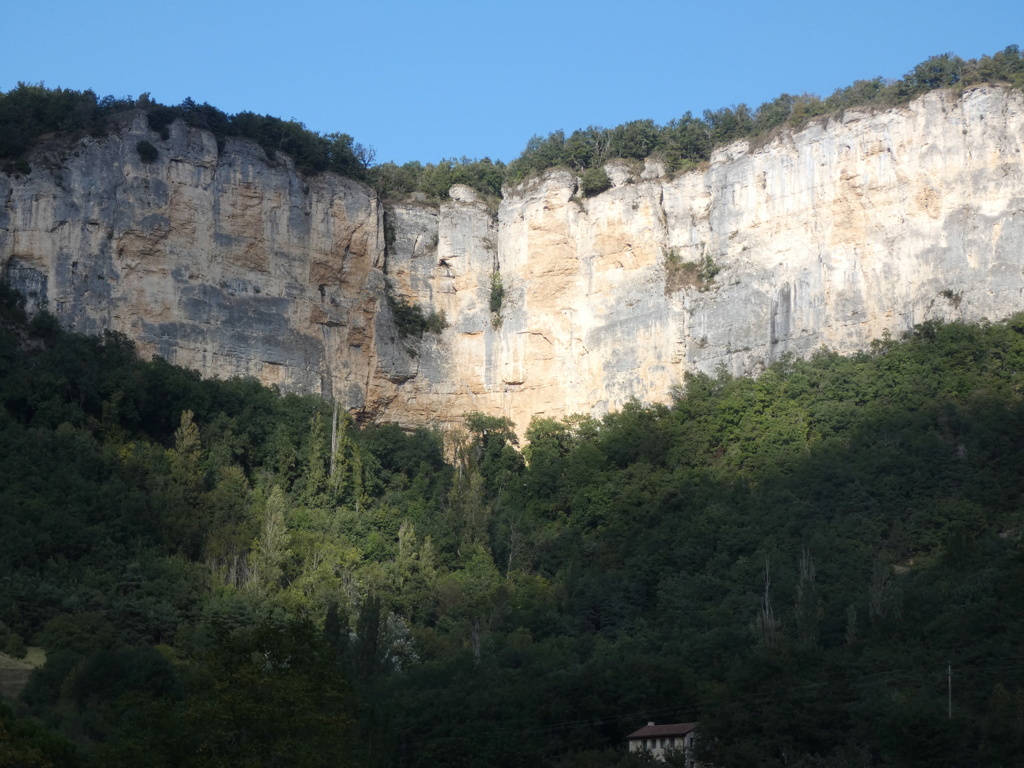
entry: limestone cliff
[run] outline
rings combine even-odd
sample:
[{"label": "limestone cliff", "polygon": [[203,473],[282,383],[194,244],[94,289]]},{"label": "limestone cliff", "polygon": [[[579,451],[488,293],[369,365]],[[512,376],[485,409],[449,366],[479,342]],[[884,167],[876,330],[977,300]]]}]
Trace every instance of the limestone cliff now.
[{"label": "limestone cliff", "polygon": [[[283,159],[271,161],[255,146],[238,140],[219,150],[211,136],[176,123],[167,142],[149,131],[143,118],[127,122],[118,135],[45,152],[28,178],[0,177],[0,263],[7,279],[48,307],[64,324],[82,331],[121,330],[145,350],[212,376],[252,375],[285,388],[332,395],[364,418],[447,425],[473,409],[512,418],[522,430],[534,415],[599,414],[630,400],[663,401],[688,370],[755,373],[787,352],[803,356],[824,345],[845,352],[860,349],[887,330],[895,334],[929,318],[997,319],[1024,308],[1024,95],[986,86],[961,93],[933,92],[902,108],[876,113],[858,112],[777,135],[761,147],[741,142],[717,151],[708,166],[671,179],[656,166],[609,165],[612,189],[584,200],[571,173],[557,170],[509,190],[495,212],[464,187],[438,207],[411,200],[384,208],[366,186],[330,175],[304,179]],[[445,314],[449,325],[443,333],[401,338],[384,297],[387,284],[396,296]],[[158,146],[159,158],[146,166],[134,148],[142,137]],[[506,292],[497,315],[489,307],[494,274]]]},{"label": "limestone cliff", "polygon": [[[160,141],[140,115],[106,140],[87,139],[72,147],[50,148],[33,162],[34,171],[26,178],[0,178],[0,258],[7,280],[54,313],[64,325],[86,333],[117,329],[135,340],[145,354],[156,354],[209,376],[253,375],[269,385],[342,397],[359,405],[368,382],[377,375],[380,346],[376,338],[384,254],[380,209],[376,196],[362,184],[328,174],[308,179],[297,174],[285,158],[273,163],[253,143],[229,141],[221,152],[211,135],[175,122],[168,141]],[[143,164],[134,146],[142,138],[156,140],[160,157],[151,164]]]}]

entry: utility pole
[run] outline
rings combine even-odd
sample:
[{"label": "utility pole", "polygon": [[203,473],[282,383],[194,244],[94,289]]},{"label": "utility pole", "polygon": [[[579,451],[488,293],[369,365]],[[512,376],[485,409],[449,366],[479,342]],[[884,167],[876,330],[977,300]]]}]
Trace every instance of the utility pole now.
[{"label": "utility pole", "polygon": [[951,662],[947,661],[948,697],[948,719],[952,719],[952,683]]}]

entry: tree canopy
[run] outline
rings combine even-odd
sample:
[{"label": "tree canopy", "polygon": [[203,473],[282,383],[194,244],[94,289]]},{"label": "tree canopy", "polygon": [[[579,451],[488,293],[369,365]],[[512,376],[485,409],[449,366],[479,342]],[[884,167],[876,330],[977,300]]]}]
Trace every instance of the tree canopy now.
[{"label": "tree canopy", "polygon": [[[1020,498],[1024,498],[1024,318],[978,325],[926,323],[902,340],[885,338],[851,358],[824,351],[807,360],[784,359],[756,379],[694,375],[667,406],[630,405],[602,418],[537,419],[521,447],[507,419],[469,413],[461,433],[356,424],[319,399],[282,395],[248,380],[208,381],[158,360],[140,361],[123,336],[81,337],[21,314],[17,297],[5,290],[0,315],[0,505],[0,622],[47,656],[12,713],[0,713],[0,725],[16,755],[45,754],[54,765],[553,765],[633,765],[622,738],[645,721],[700,721],[702,760],[718,765],[1009,765],[1024,742],[1024,669],[1016,662],[1024,615]],[[947,718],[949,667],[953,675],[953,724]]]}]

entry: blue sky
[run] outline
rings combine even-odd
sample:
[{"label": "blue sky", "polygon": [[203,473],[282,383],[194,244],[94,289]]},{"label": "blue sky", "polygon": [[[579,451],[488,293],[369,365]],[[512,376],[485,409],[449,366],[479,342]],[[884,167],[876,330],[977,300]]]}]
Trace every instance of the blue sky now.
[{"label": "blue sky", "polygon": [[149,92],[162,103],[177,104],[187,96],[231,112],[249,110],[301,121],[314,131],[342,131],[376,150],[377,160],[434,162],[448,156],[513,160],[533,135],[651,117],[659,124],[682,114],[744,102],[753,107],[784,92],[826,94],[859,78],[899,77],[928,56],[949,51],[970,59],[1024,41],[1024,1],[980,0],[968,4],[946,0],[841,3],[795,0],[719,3],[661,0],[567,2],[527,0],[488,2],[380,0],[373,2],[230,0],[92,0],[6,4],[0,89],[6,91],[22,81],[123,96]]}]

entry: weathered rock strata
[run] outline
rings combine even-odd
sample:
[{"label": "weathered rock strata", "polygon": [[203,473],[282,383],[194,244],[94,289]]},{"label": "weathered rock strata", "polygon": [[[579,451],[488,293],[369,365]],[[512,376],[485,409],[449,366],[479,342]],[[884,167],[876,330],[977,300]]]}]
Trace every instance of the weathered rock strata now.
[{"label": "weathered rock strata", "polygon": [[[220,152],[211,136],[178,123],[164,142],[138,117],[116,135],[36,158],[30,177],[0,179],[0,261],[5,277],[77,331],[123,331],[145,351],[214,376],[250,375],[283,388],[332,395],[363,418],[445,425],[474,410],[511,417],[522,430],[533,416],[606,412],[630,400],[663,401],[688,370],[755,373],[784,354],[806,355],[823,345],[849,353],[889,330],[896,334],[926,319],[998,319],[1024,307],[1024,96],[1001,88],[976,88],[963,94],[933,92],[904,108],[871,114],[858,112],[778,136],[754,150],[745,141],[717,151],[708,167],[670,179],[656,167],[609,166],[613,187],[595,198],[580,199],[573,174],[557,170],[508,191],[496,212],[464,187],[438,207],[413,200],[384,209],[368,187],[327,174],[309,180],[248,142],[229,142]],[[446,316],[448,329],[419,339],[399,336],[384,297],[386,291]],[[688,263],[718,269],[712,280],[678,279]],[[159,159],[143,165],[134,146],[143,137],[158,145]],[[506,290],[499,314],[489,308],[494,273]]]}]

